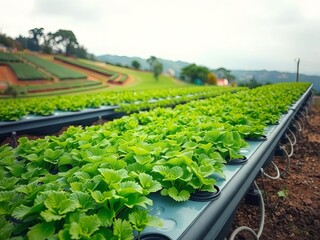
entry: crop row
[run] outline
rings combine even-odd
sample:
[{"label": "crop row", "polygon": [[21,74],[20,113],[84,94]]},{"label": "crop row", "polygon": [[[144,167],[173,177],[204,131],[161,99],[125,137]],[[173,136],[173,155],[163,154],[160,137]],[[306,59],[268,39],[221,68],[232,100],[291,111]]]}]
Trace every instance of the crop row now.
[{"label": "crop row", "polygon": [[17,56],[11,53],[8,53],[0,52],[0,62],[19,62],[20,60]]},{"label": "crop row", "polygon": [[[142,109],[168,105],[172,104],[176,104],[183,101],[188,101],[204,97],[216,96],[225,92],[242,90],[243,88],[208,87],[207,87],[185,87],[187,88],[166,89],[139,91],[120,91],[100,93],[90,94],[81,94],[64,96],[60,96],[25,99],[7,99],[0,101],[0,121],[7,121],[18,120],[22,117],[30,114],[46,116],[51,115],[56,111],[79,111],[85,108],[97,108],[101,106],[110,106],[121,105],[120,111],[134,112]],[[157,99],[154,103],[150,103],[150,99]],[[175,96],[181,96],[178,98]]]},{"label": "crop row", "polygon": [[77,79],[86,78],[86,75],[70,69],[64,67],[44,59],[38,57],[33,55],[27,55],[25,54],[21,56],[28,61],[38,66],[57,77],[61,80],[68,79]]},{"label": "crop row", "polygon": [[[273,85],[231,94],[225,94],[212,99],[194,101],[174,108],[158,108],[152,111],[133,114],[107,123],[101,126],[82,127],[70,127],[59,136],[48,136],[43,139],[31,140],[20,138],[18,147],[14,149],[4,145],[0,149],[0,175],[2,180],[0,184],[0,222],[3,227],[2,235],[4,239],[19,236],[31,239],[133,239],[133,231],[141,232],[146,226],[160,226],[162,221],[148,214],[147,207],[153,204],[149,197],[151,193],[158,192],[177,201],[187,201],[190,195],[198,191],[214,192],[215,179],[211,176],[216,173],[223,177],[223,168],[225,163],[241,157],[238,150],[247,145],[243,137],[261,136],[266,125],[277,121],[282,113],[285,113],[310,85],[303,83]],[[260,125],[259,129],[251,129],[255,125]]]},{"label": "crop row", "polygon": [[128,76],[127,74],[123,74],[119,77],[118,75],[114,75],[108,79],[108,82],[113,83],[120,83],[120,84],[125,82],[127,80]]},{"label": "crop row", "polygon": [[6,64],[12,69],[19,80],[40,80],[47,79],[47,76],[46,76],[41,72],[32,66],[28,64],[20,62],[7,62]]},{"label": "crop row", "polygon": [[113,78],[116,78],[119,74],[115,72],[102,68],[92,64],[85,63],[81,61],[61,56],[55,56],[55,59],[71,64],[77,66],[90,70],[95,72],[109,76]]},{"label": "crop row", "polygon": [[81,80],[71,80],[73,81],[55,82],[45,85],[44,84],[40,85],[31,85],[21,87],[24,88],[29,92],[32,92],[49,91],[60,89],[66,89],[83,87],[99,85],[101,85],[101,83],[97,81]]}]

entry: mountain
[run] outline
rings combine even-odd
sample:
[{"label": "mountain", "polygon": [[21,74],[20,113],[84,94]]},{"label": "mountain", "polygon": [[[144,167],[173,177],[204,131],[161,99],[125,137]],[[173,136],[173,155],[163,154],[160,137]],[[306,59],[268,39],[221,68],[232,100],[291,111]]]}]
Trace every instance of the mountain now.
[{"label": "mountain", "polygon": [[[296,73],[281,72],[277,71],[258,70],[254,71],[250,70],[231,70],[231,74],[235,76],[238,82],[243,82],[251,80],[253,78],[258,82],[263,84],[267,83],[288,82],[292,82],[296,81]],[[131,66],[133,60],[137,60],[141,65],[141,69],[146,70],[151,69],[146,59],[138,57],[132,57],[112,55],[107,54],[96,57],[97,60],[104,62],[110,63],[116,65],[127,66]],[[158,58],[159,61],[163,64],[164,72],[168,71],[171,68],[174,72],[175,77],[179,78],[180,74],[182,68],[191,64],[187,62],[181,61],[174,61]],[[310,82],[313,84],[313,88],[318,92],[320,92],[320,76],[312,76],[303,74],[299,74],[299,81],[304,82]]]},{"label": "mountain", "polygon": [[[144,70],[148,70],[150,69],[150,65],[148,64],[147,59],[145,59],[138,57],[131,57],[114,55],[104,54],[106,55],[97,56],[96,59],[103,62],[110,63],[116,65],[127,66],[131,67],[132,61],[135,60],[139,62],[141,66],[140,69]],[[190,63],[181,61],[175,61],[158,58],[157,59],[163,64],[163,68],[164,72],[166,72],[170,69],[174,71],[174,73],[175,77],[179,77],[182,68],[186,66],[190,65]]]},{"label": "mountain", "polygon": [[[260,70],[256,71],[240,70],[232,70],[231,72],[236,78],[238,82],[245,82],[250,80],[253,78],[258,82],[263,84],[267,83],[288,82],[295,82],[296,80],[296,73],[281,72],[275,71]],[[299,81],[302,82],[310,82],[313,84],[313,88],[317,91],[319,92],[320,90],[320,76],[312,76],[303,74],[299,74]]]}]

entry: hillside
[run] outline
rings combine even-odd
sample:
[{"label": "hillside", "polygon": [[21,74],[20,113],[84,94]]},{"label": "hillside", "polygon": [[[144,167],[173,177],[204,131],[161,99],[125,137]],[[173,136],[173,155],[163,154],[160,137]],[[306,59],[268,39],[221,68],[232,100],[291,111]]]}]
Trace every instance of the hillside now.
[{"label": "hillside", "polygon": [[[231,70],[231,72],[236,78],[238,82],[248,81],[254,77],[259,83],[264,83],[291,82],[296,81],[296,74],[294,73],[282,72],[276,71],[258,70],[254,71],[244,70]],[[132,60],[137,60],[141,65],[141,69],[149,69],[149,65],[145,59],[138,57],[132,57],[112,55],[106,54],[106,55],[97,56],[97,60],[110,63],[111,64],[118,64],[124,66],[131,66]],[[180,73],[182,68],[186,66],[192,64],[187,62],[181,61],[173,61],[159,58],[159,61],[164,65],[164,71],[167,71],[169,69],[173,69],[175,72],[175,77],[179,78]],[[299,74],[299,81],[306,82],[312,82],[316,91],[320,92],[320,76],[312,76],[303,74]]]},{"label": "hillside", "polygon": [[[292,82],[296,81],[296,73],[281,72],[275,71],[271,71],[261,70],[257,71],[237,70],[232,70],[231,73],[236,77],[239,82],[249,81],[253,78],[259,82],[264,84],[267,83],[288,82]],[[303,74],[299,74],[299,81],[304,82],[310,82],[314,85],[314,89],[319,92],[320,90],[320,76],[312,76]]]},{"label": "hillside", "polygon": [[[46,54],[40,54],[4,53],[0,55],[0,98],[7,98],[13,95],[21,97],[27,97],[44,96],[62,94],[72,94],[78,92],[87,92],[112,91],[116,89],[140,90],[183,87],[190,84],[176,79],[168,75],[162,74],[156,82],[153,74],[149,71],[137,71],[131,68],[121,67],[96,61],[92,61],[84,59],[66,58],[68,57]],[[7,92],[7,84],[14,86],[10,92]],[[21,71],[22,67],[29,67],[28,71]],[[40,74],[45,74],[34,77],[33,72]],[[21,62],[23,66],[19,65]],[[17,67],[13,69],[10,67]]]},{"label": "hillside", "polygon": [[[125,56],[111,55],[107,54],[105,55],[97,56],[96,59],[100,61],[106,62],[112,64],[124,66],[131,66],[133,60],[135,60],[139,62],[141,66],[140,68],[143,70],[148,70],[150,69],[150,65],[148,64],[147,59],[145,59],[138,57],[129,57]],[[179,77],[181,69],[186,66],[190,64],[191,63],[180,61],[175,61],[158,58],[158,59],[163,65],[164,72],[168,71],[170,69],[174,70],[175,74],[175,77]]]}]

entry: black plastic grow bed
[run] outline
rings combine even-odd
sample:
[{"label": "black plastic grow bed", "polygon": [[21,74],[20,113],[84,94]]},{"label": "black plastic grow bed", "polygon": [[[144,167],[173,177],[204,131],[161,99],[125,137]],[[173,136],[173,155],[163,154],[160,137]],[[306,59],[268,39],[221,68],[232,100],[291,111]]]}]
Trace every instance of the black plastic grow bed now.
[{"label": "black plastic grow bed", "polygon": [[2,139],[12,135],[12,133],[18,134],[22,134],[45,135],[52,134],[60,130],[62,126],[71,125],[81,125],[85,126],[90,125],[94,122],[100,119],[111,119],[118,118],[124,115],[124,113],[119,113],[114,110],[120,107],[116,106],[106,106],[94,109],[85,109],[81,111],[75,112],[55,112],[54,115],[46,116],[28,116],[18,121],[0,122],[0,139]]}]

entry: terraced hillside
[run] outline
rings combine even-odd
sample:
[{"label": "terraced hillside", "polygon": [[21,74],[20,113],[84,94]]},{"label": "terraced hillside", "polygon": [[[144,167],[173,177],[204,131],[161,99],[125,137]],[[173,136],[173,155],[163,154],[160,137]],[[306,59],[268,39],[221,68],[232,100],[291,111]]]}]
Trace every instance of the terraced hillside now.
[{"label": "terraced hillside", "polygon": [[[138,71],[126,68],[116,67],[99,62],[73,58],[62,56],[57,56],[44,54],[16,53],[4,53],[0,55],[0,96],[4,97],[19,96],[23,97],[65,94],[80,92],[84,92],[103,91],[117,89],[137,89],[168,88],[185,86],[186,84],[164,75],[161,76],[157,83],[150,72]],[[7,86],[11,86],[10,91],[7,90]]]}]

